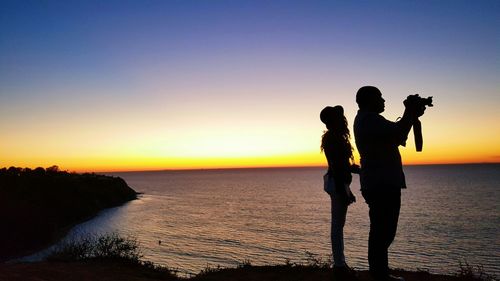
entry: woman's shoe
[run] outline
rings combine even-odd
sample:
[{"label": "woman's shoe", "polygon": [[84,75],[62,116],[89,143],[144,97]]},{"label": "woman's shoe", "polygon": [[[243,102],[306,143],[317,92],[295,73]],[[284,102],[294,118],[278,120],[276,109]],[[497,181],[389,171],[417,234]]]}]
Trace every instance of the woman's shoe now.
[{"label": "woman's shoe", "polygon": [[344,266],[334,266],[333,268],[333,272],[334,280],[337,281],[346,281],[357,280],[358,276],[357,272],[346,265]]}]

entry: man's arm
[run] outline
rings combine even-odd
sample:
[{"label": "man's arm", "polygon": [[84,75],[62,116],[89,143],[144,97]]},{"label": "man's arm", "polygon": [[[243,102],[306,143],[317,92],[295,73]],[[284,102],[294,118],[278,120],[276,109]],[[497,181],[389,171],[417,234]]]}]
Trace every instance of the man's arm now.
[{"label": "man's arm", "polygon": [[418,118],[424,114],[425,110],[425,106],[421,104],[412,102],[409,100],[411,96],[410,96],[403,102],[405,106],[405,110],[403,116],[397,123],[398,127],[400,127],[401,132],[404,136],[405,142],[410,131],[412,127],[418,119]]},{"label": "man's arm", "polygon": [[417,108],[412,104],[408,104],[405,100],[405,110],[401,119],[396,122],[389,121],[382,116],[374,112],[366,112],[361,115],[358,115],[355,125],[356,142],[363,147],[367,148],[369,147],[388,144],[399,145],[405,145],[409,133],[412,127],[414,120],[423,114],[425,107],[421,108]]},{"label": "man's arm", "polygon": [[399,132],[399,139],[398,144],[405,146],[407,138],[412,126],[415,119],[413,114],[412,111],[407,108],[406,107],[402,117],[398,122],[397,120],[396,125],[397,129]]}]

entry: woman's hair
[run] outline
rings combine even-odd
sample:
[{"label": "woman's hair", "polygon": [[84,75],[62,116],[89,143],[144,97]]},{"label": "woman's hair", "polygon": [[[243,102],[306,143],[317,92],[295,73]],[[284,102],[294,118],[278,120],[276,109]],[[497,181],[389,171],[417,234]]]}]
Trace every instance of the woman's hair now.
[{"label": "woman's hair", "polygon": [[348,128],[347,120],[346,120],[342,106],[338,105],[334,107],[326,107],[321,111],[320,116],[321,121],[326,125],[327,129],[322,136],[321,149],[322,153],[325,149],[325,148],[333,145],[344,144],[340,147],[335,149],[344,149],[343,154],[344,153],[352,160],[354,159],[352,151],[353,149],[350,142],[350,132]]}]

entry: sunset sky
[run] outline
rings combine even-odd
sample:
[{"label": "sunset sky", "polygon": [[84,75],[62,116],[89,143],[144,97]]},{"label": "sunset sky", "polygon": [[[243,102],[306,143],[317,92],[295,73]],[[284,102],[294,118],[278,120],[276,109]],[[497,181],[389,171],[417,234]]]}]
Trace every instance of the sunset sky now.
[{"label": "sunset sky", "polygon": [[57,165],[66,170],[79,171],[100,171],[273,166],[295,166],[326,165],[318,146],[324,125],[319,121],[319,112],[326,105],[343,105],[351,128],[356,112],[355,93],[362,85],[376,85],[386,100],[385,118],[394,120],[403,113],[403,101],[407,95],[418,93],[423,96],[434,96],[434,105],[422,118],[424,134],[424,151],[416,154],[411,133],[407,148],[400,148],[405,164],[484,162],[500,162],[500,1],[240,1],[236,0],[190,1],[41,1],[0,1],[0,167],[11,166],[31,167]]}]

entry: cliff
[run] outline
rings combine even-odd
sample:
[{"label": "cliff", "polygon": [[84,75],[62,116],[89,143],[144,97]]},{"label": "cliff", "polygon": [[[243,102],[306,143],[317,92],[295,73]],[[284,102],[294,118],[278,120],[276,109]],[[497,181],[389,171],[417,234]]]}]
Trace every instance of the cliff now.
[{"label": "cliff", "polygon": [[78,174],[61,171],[55,166],[46,169],[42,168],[30,169],[13,167],[0,169],[0,230],[0,261],[29,254],[46,246],[63,236],[71,226],[95,216],[100,211],[106,208],[117,206],[136,198],[136,192],[126,184],[122,178],[93,174]]}]

